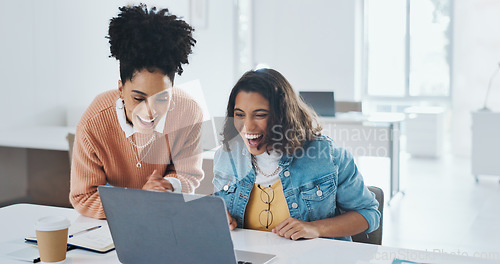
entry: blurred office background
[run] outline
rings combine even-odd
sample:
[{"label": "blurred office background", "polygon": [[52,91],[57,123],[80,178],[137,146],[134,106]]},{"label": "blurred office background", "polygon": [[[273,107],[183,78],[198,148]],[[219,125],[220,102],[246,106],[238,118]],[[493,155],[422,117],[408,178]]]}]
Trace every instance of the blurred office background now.
[{"label": "blurred office background", "polygon": [[[500,1],[488,0],[179,0],[143,1],[149,6],[168,7],[171,12],[184,18],[194,26],[197,43],[182,76],[177,76],[175,82],[179,84],[199,79],[211,117],[224,117],[228,94],[236,80],[247,70],[262,65],[277,69],[286,76],[297,91],[335,91],[335,100],[361,102],[363,114],[399,113],[405,117],[402,125],[400,173],[402,194],[398,194],[385,209],[384,245],[450,252],[465,250],[467,254],[497,252],[493,245],[500,244],[500,228],[496,223],[500,216],[498,175],[479,175],[477,183],[470,167],[473,156],[472,113],[484,107],[485,102],[492,114],[500,110],[500,77],[495,78],[500,59]],[[109,20],[118,13],[118,7],[131,1],[0,0],[0,112],[2,117],[0,131],[17,131],[29,129],[34,135],[41,126],[75,126],[81,113],[97,94],[117,87],[119,77],[117,61],[109,57],[109,45],[106,38]],[[5,143],[0,148],[0,204],[23,199],[26,194],[31,169],[17,159],[32,155]],[[367,184],[381,185],[387,193],[388,161],[382,158],[365,158],[358,161]]]}]

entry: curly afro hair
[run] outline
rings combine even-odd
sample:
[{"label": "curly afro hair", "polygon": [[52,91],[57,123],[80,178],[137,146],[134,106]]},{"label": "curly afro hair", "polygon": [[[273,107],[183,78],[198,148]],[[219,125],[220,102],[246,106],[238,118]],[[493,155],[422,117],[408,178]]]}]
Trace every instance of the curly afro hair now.
[{"label": "curly afro hair", "polygon": [[131,81],[134,73],[141,70],[146,69],[151,72],[158,69],[164,74],[168,76],[173,83],[176,71],[180,76],[183,73],[182,64],[188,64],[188,55],[192,52],[191,48],[195,45],[196,41],[192,36],[193,28],[178,17],[169,13],[168,9],[162,9],[157,12],[156,7],[152,7],[149,11],[146,5],[141,3],[139,6],[125,6],[118,9],[122,12],[118,16],[111,19],[107,38],[109,39],[111,55],[110,57],[115,57],[120,63],[120,78],[124,84],[127,80]]}]

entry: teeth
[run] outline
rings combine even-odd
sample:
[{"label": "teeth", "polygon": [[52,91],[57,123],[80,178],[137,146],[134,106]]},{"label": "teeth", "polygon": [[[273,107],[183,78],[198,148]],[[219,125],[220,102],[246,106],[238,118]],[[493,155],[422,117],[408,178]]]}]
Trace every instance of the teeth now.
[{"label": "teeth", "polygon": [[248,139],[254,139],[258,138],[262,136],[262,134],[245,134],[245,137]]},{"label": "teeth", "polygon": [[150,120],[142,118],[142,117],[138,115],[138,117],[141,121],[149,123],[149,122],[153,122],[156,118],[156,117]]}]

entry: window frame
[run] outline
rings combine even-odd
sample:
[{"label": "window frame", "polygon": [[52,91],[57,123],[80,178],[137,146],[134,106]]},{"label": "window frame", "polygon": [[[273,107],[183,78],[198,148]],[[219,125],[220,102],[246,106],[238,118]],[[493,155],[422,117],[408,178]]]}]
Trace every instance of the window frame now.
[{"label": "window frame", "polygon": [[363,0],[362,7],[362,48],[362,99],[374,103],[378,102],[382,103],[391,102],[407,102],[410,104],[416,101],[422,102],[420,101],[434,102],[444,104],[450,104],[452,99],[453,89],[453,70],[454,26],[454,0],[448,0],[450,5],[450,18],[449,31],[450,29],[449,39],[450,43],[447,49],[450,55],[447,60],[449,67],[448,75],[449,77],[449,88],[448,95],[424,96],[419,95],[415,96],[410,96],[410,65],[411,61],[410,50],[411,46],[410,39],[410,17],[411,9],[410,0],[406,0],[406,15],[405,20],[406,24],[405,31],[405,69],[404,96],[390,96],[370,95],[368,91],[368,41],[367,20],[366,18],[368,14],[367,5],[367,0]]}]

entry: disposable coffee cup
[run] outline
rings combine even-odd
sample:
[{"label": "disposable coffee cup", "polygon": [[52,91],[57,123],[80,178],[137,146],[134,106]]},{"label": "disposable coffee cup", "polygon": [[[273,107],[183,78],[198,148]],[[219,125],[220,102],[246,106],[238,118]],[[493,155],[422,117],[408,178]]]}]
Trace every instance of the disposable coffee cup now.
[{"label": "disposable coffee cup", "polygon": [[70,221],[66,217],[60,216],[47,216],[39,219],[35,226],[37,241],[41,262],[44,263],[59,264],[65,262],[66,257],[68,234],[68,229],[70,225]]}]

